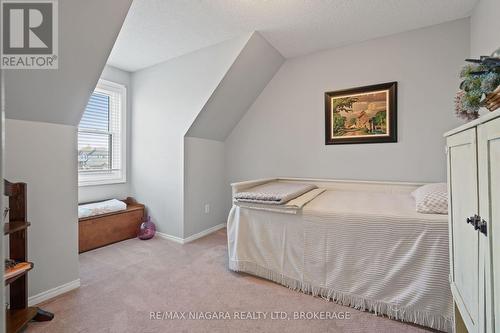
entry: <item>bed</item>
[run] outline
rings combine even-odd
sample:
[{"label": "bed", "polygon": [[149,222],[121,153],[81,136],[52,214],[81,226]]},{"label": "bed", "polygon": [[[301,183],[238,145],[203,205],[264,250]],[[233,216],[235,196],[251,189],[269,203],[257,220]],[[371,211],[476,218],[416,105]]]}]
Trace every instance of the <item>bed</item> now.
[{"label": "bed", "polygon": [[229,268],[234,271],[244,272],[274,281],[290,288],[324,298],[348,306],[443,331],[451,331],[452,315],[452,300],[448,280],[449,268],[447,215],[416,213],[411,192],[421,184],[337,181],[333,180],[283,179],[268,179],[232,184],[233,196],[254,186],[271,182],[298,183],[309,183],[326,190],[297,209],[233,201],[233,205],[228,218],[228,236]]}]

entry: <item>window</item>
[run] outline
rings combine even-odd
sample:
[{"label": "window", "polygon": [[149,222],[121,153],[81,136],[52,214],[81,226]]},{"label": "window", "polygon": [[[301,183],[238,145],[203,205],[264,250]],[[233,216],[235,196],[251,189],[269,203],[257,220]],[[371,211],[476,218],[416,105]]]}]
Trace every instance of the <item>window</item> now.
[{"label": "window", "polygon": [[125,149],[126,141],[126,90],[125,86],[100,79],[98,84],[91,96],[78,126],[78,164],[79,186],[121,183],[126,181]]}]

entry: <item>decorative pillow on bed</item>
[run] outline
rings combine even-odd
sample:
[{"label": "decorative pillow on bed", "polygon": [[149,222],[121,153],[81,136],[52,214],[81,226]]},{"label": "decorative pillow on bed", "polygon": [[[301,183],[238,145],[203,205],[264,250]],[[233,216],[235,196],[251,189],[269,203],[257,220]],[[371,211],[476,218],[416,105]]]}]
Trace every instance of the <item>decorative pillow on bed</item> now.
[{"label": "decorative pillow on bed", "polygon": [[412,195],[415,199],[416,203],[416,208],[417,212],[427,214],[448,214],[448,204],[447,183],[435,183],[433,184],[428,184],[420,187],[413,192],[412,191]]}]

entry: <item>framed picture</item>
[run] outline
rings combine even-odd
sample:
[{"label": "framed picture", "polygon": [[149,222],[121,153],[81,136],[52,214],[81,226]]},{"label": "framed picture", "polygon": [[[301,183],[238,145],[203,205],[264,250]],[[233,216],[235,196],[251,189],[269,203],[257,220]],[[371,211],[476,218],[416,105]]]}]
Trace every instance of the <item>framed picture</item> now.
[{"label": "framed picture", "polygon": [[380,84],[330,92],[325,92],[325,145],[339,144],[374,143],[397,142],[397,81]]}]

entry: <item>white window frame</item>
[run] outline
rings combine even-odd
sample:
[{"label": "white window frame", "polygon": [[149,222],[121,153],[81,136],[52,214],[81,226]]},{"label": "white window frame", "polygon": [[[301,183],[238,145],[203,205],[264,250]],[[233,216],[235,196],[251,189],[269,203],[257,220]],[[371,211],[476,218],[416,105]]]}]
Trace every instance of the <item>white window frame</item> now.
[{"label": "white window frame", "polygon": [[78,171],[78,187],[89,186],[104,185],[126,183],[127,179],[127,169],[126,171],[127,161],[126,151],[127,149],[127,121],[126,117],[127,113],[127,90],[125,85],[101,79],[100,79],[94,91],[92,92],[114,92],[120,94],[120,106],[121,104],[120,113],[120,160],[120,170],[102,171],[94,171],[90,173],[82,172]]}]

